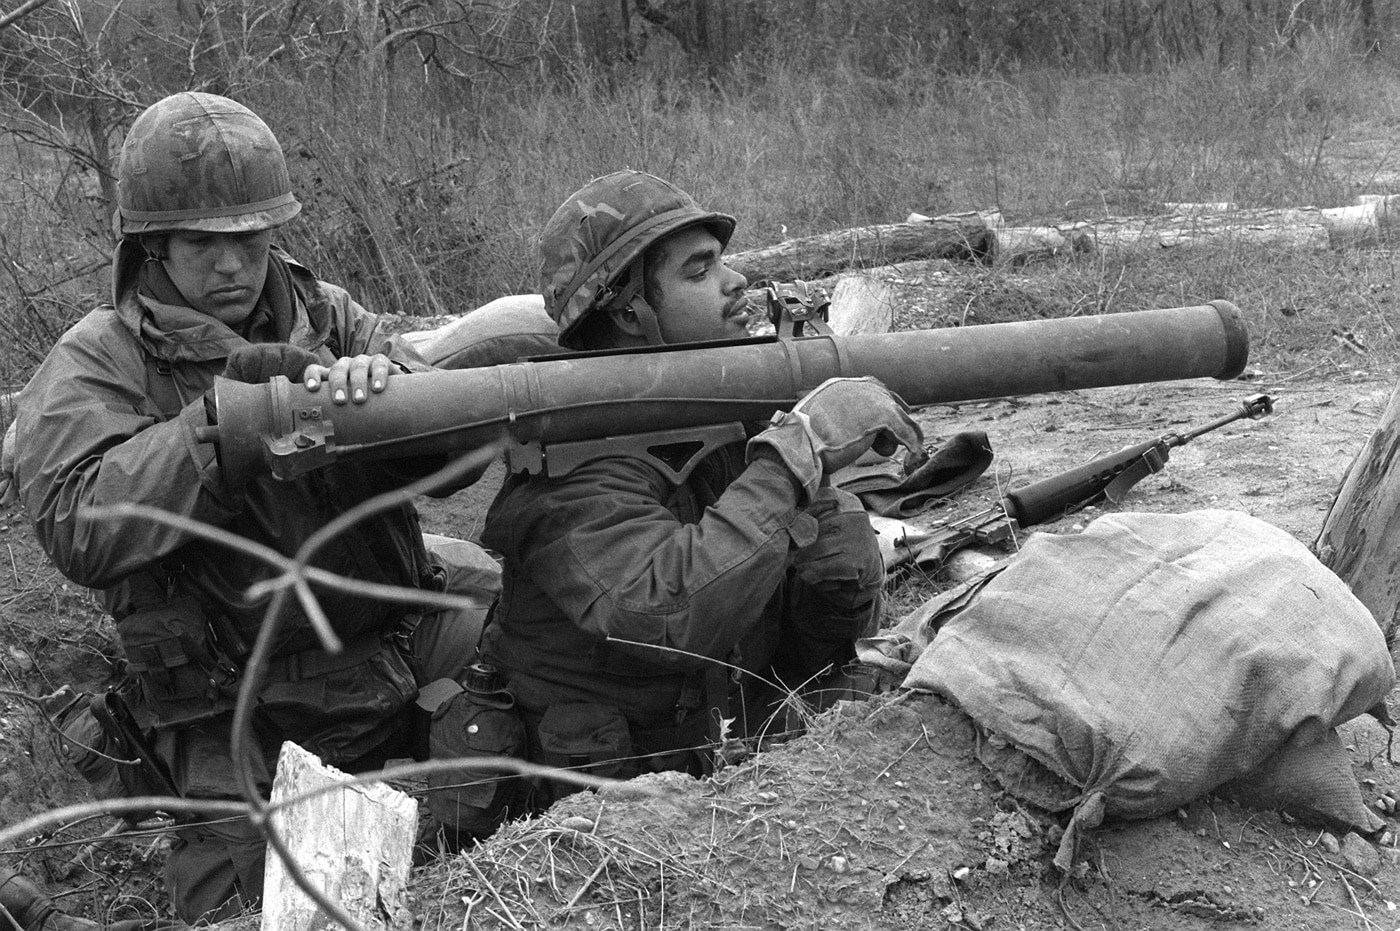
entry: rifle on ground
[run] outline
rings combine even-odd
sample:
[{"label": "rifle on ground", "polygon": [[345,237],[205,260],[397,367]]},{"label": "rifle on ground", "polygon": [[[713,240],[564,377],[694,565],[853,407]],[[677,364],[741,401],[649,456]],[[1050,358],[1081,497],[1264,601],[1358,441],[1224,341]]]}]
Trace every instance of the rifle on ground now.
[{"label": "rifle on ground", "polygon": [[1200,436],[1241,419],[1258,419],[1273,413],[1273,399],[1261,393],[1244,399],[1238,410],[1198,428],[1181,433],[1167,433],[1155,439],[1127,447],[1051,477],[1008,492],[998,506],[950,523],[924,534],[910,536],[896,545],[914,553],[915,562],[925,564],[941,562],[957,550],[973,545],[1004,546],[1013,544],[1019,529],[1052,521],[1103,500],[1119,504],[1130,489],[1145,477],[1164,470],[1171,451]]}]

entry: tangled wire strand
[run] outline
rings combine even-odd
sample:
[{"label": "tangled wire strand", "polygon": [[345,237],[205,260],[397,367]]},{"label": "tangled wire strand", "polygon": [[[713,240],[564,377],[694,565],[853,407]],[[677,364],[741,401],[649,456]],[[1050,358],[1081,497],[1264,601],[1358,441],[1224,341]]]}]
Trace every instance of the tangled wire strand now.
[{"label": "tangled wire strand", "polygon": [[250,597],[272,596],[245,667],[234,711],[230,749],[245,800],[188,799],[171,796],[128,797],[64,806],[0,829],[0,850],[53,826],[80,819],[156,811],[209,818],[245,817],[256,826],[284,865],[290,878],[326,915],[349,931],[366,931],[344,907],[311,882],[271,821],[277,811],[322,795],[359,785],[418,777],[442,771],[475,771],[556,780],[585,788],[599,788],[613,781],[505,757],[441,759],[389,767],[297,793],[274,804],[262,797],[255,780],[250,749],[252,708],[285,615],[288,597],[297,597],[323,649],[333,654],[344,649],[310,586],[314,583],[372,599],[411,603],[428,608],[468,608],[474,603],[465,596],[352,580],[309,565],[318,550],[357,522],[449,485],[456,479],[484,468],[500,451],[494,444],[461,456],[429,476],[356,505],[312,534],[292,557],[209,524],[152,507],[126,503],[89,508],[86,515],[101,520],[146,520],[231,548],[266,562],[281,574],[249,588]]}]

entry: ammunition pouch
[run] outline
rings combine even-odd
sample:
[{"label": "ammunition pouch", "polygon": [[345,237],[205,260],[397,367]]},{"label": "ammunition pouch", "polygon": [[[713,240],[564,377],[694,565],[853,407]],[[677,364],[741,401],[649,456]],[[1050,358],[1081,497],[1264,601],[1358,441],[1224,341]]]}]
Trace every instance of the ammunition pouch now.
[{"label": "ammunition pouch", "polygon": [[[455,692],[433,711],[429,728],[429,757],[435,759],[506,757],[525,759],[527,746],[524,724],[515,709],[514,697],[504,689],[487,692],[457,688]],[[486,838],[498,828],[520,797],[521,780],[518,775],[463,768],[430,773],[426,801],[431,812],[455,842]],[[424,698],[440,696],[439,683],[457,685],[446,679],[424,687]]]},{"label": "ammunition pouch", "polygon": [[[541,718],[535,735],[538,743],[537,753],[531,754],[537,762],[554,768],[571,770],[603,778],[628,779],[640,773],[640,767],[634,756],[631,732],[627,720],[616,706],[590,702],[558,702],[549,706]],[[542,787],[546,804],[580,790],[566,783],[552,782]]]},{"label": "ammunition pouch", "polygon": [[682,771],[698,777],[713,773],[713,758],[708,748],[711,742],[710,707],[701,707],[693,711],[680,722],[666,726],[644,729],[633,728],[631,734],[640,772]]},{"label": "ammunition pouch", "polygon": [[188,725],[224,714],[234,707],[242,668],[217,648],[208,618],[202,606],[193,597],[182,596],[160,605],[139,608],[116,624],[130,673],[137,679],[141,700],[136,706],[152,719],[139,722],[144,727],[174,727]]}]

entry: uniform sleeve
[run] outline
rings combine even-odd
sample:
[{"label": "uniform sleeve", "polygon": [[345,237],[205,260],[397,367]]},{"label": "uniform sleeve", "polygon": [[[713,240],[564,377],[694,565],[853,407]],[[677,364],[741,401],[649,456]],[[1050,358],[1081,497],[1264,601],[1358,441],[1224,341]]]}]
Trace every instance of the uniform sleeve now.
[{"label": "uniform sleeve", "polygon": [[664,504],[670,485],[654,469],[636,460],[616,458],[585,465],[562,481],[527,483],[518,490],[529,501],[522,510],[495,522],[494,545],[524,570],[569,619],[590,635],[614,639],[609,648],[632,653],[653,664],[687,667],[698,663],[670,650],[721,659],[756,625],[768,601],[785,579],[792,545],[812,542],[816,532],[816,520],[796,508],[796,487],[781,465],[764,460],[752,462],[695,524],[681,522]]},{"label": "uniform sleeve", "polygon": [[101,588],[171,552],[189,538],[184,532],[151,521],[98,519],[87,513],[89,507],[123,503],[143,504],[212,524],[225,523],[234,511],[219,498],[221,486],[213,445],[197,442],[194,429],[207,423],[201,396],[170,420],[162,422],[153,402],[145,396],[145,364],[128,338],[114,327],[101,329],[90,315],[60,340],[21,395],[16,424],[16,476],[39,542],[63,574],[80,585]]},{"label": "uniform sleeve", "polygon": [[378,315],[369,311],[353,299],[344,288],[325,282],[317,283],[329,301],[333,314],[334,325],[339,333],[344,356],[384,353],[405,373],[429,371],[434,369],[410,343],[400,336],[387,333]]},{"label": "uniform sleeve", "polygon": [[861,503],[853,494],[824,486],[809,511],[818,519],[818,540],[795,552],[792,597],[783,639],[774,662],[786,681],[803,682],[830,664],[840,665],[853,656],[852,645],[856,639],[876,633],[880,597],[884,583],[884,566],[875,532]]}]

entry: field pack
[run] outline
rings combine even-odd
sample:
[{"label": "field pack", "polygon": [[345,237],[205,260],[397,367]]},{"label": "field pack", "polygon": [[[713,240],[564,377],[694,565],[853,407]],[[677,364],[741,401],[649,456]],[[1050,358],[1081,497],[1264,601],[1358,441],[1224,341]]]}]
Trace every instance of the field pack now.
[{"label": "field pack", "polygon": [[902,684],[935,691],[958,704],[984,732],[983,758],[1009,792],[1049,810],[1076,809],[1055,863],[1068,870],[1077,834],[1107,816],[1138,818],[1161,816],[1213,790],[1261,807],[1282,808],[1365,831],[1378,827],[1376,816],[1365,807],[1335,726],[1380,705],[1395,683],[1394,667],[1378,624],[1348,588],[1291,535],[1240,512],[1205,510],[1184,514],[1116,513],[1096,519],[1080,534],[1036,535],[1006,566],[948,600],[922,620],[932,637]]}]

